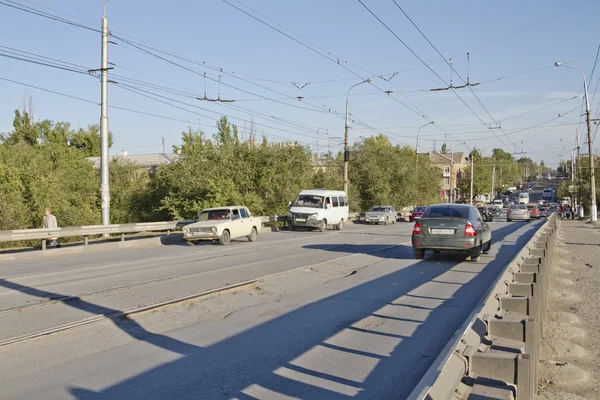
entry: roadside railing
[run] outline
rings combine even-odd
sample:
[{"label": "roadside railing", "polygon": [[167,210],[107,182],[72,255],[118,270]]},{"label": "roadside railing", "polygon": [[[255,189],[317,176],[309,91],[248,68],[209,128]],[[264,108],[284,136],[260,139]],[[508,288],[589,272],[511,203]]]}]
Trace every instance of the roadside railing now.
[{"label": "roadside railing", "polygon": [[[46,250],[48,240],[55,239],[73,237],[83,237],[83,246],[89,245],[89,238],[96,236],[114,238],[114,235],[120,235],[121,242],[124,242],[127,234],[133,234],[145,232],[165,232],[169,234],[174,231],[179,231],[185,226],[195,222],[195,220],[185,220],[183,221],[169,221],[125,224],[99,225],[67,227],[62,227],[51,229],[42,228],[38,229],[32,229],[10,230],[0,231],[0,243],[34,241],[41,240],[41,250]],[[281,222],[287,225],[289,221],[287,215],[279,216],[261,216],[256,218],[260,218],[263,224]],[[349,221],[358,221],[363,213],[349,213]]]},{"label": "roadside railing", "polygon": [[550,268],[553,258],[556,229],[556,215],[554,214],[544,224],[523,249],[499,275],[465,323],[458,329],[408,398],[412,400],[436,400],[476,398],[513,398],[517,400],[529,400],[534,398],[538,390],[538,376],[539,352],[547,306],[546,299]]},{"label": "roadside railing", "polygon": [[[125,241],[126,234],[146,232],[167,232],[168,235],[173,231],[181,230],[185,226],[195,222],[195,220],[185,220],[183,221],[171,221],[140,223],[104,225],[81,226],[73,227],[62,227],[50,229],[43,228],[37,229],[8,230],[0,231],[0,243],[40,240],[42,241],[41,246],[42,250],[46,250],[47,241],[55,238],[78,237],[84,237],[84,246],[87,246],[91,236],[120,235],[121,241]],[[269,217],[258,217],[264,223],[269,221]]]}]

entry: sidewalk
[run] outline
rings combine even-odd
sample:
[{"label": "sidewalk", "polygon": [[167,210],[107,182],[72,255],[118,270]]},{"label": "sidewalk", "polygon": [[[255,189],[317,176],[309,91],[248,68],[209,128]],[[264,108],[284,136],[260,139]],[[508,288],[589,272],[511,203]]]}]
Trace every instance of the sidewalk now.
[{"label": "sidewalk", "polygon": [[584,221],[572,220],[563,220],[558,222],[558,242],[555,249],[555,259],[551,272],[547,318],[541,350],[540,381],[540,399],[559,400],[600,399],[600,229]]}]

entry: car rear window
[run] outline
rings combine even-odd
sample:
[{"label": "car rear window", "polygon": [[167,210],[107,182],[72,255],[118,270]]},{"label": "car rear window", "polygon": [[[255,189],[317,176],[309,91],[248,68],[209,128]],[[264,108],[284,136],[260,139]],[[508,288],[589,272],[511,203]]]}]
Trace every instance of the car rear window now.
[{"label": "car rear window", "polygon": [[425,212],[422,217],[425,218],[448,218],[452,219],[455,218],[466,219],[468,218],[469,210],[467,207],[459,207],[437,206],[429,206]]}]

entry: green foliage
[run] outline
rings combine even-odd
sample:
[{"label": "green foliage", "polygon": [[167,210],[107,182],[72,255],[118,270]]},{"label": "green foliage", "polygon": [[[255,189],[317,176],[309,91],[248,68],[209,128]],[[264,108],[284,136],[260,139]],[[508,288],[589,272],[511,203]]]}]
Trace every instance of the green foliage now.
[{"label": "green foliage", "polygon": [[[343,189],[343,154],[325,154],[315,160],[309,149],[295,144],[271,144],[263,136],[262,141],[241,142],[236,126],[223,117],[217,124],[217,134],[212,138],[207,138],[204,133],[190,130],[182,133],[181,144],[173,148],[181,156],[172,163],[158,167],[156,171],[146,171],[135,164],[117,158],[109,164],[111,196],[111,223],[196,218],[203,208],[238,204],[248,206],[255,215],[287,214],[287,201],[293,201],[301,190],[313,188]],[[16,111],[12,131],[0,136],[0,229],[40,228],[44,208],[50,206],[60,226],[100,224],[99,173],[86,158],[99,155],[98,125],[91,125],[86,129],[73,130],[68,123],[48,120],[33,122],[27,113]],[[430,163],[428,157],[417,157],[413,149],[392,145],[384,135],[364,139],[352,146],[354,157],[349,164],[349,196],[351,211],[361,211],[378,204],[390,204],[399,209],[405,206],[439,202],[441,171]]]},{"label": "green foliage", "polygon": [[441,153],[443,154],[447,154],[447,144],[445,143],[443,143],[441,147]]},{"label": "green foliage", "polygon": [[41,227],[43,211],[44,207],[51,207],[61,226],[94,224],[98,222],[95,201],[97,193],[96,174],[82,152],[68,146],[69,124],[52,122],[47,120],[35,123],[30,121],[27,113],[22,114],[16,111],[13,132],[3,135],[0,154],[0,185],[2,209],[0,224],[0,229],[31,228]]},{"label": "green foliage", "polygon": [[152,189],[158,209],[171,218],[180,219],[195,218],[203,208],[225,205],[244,204],[256,215],[272,214],[285,212],[288,201],[293,201],[300,190],[311,187],[314,174],[309,150],[300,146],[271,145],[265,141],[260,145],[240,142],[236,128],[224,117],[217,124],[218,131],[212,141],[205,138],[202,132],[185,132],[182,137],[183,144],[174,149],[180,152],[182,157],[177,162],[160,168],[153,178]]},{"label": "green foliage", "polygon": [[[508,187],[513,185],[520,181],[524,181],[538,172],[538,166],[529,158],[521,158],[517,160],[509,153],[501,149],[493,149],[491,157],[483,157],[478,149],[474,149],[472,153],[474,163],[474,196],[491,193],[492,189],[492,181],[494,181],[494,189],[497,193],[506,191]],[[469,193],[470,189],[471,172],[470,168],[466,168],[459,180],[457,185],[463,193]],[[495,179],[492,178],[495,164]]]},{"label": "green foliage", "polygon": [[[68,139],[69,141],[69,145],[83,152],[88,157],[96,157],[100,156],[100,126],[96,124],[97,125],[89,125],[87,129],[88,130],[80,129],[75,132],[72,132]],[[109,148],[112,147],[113,141],[111,132],[109,132]]]},{"label": "green foliage", "polygon": [[381,135],[364,139],[353,146],[354,159],[349,170],[350,188],[356,187],[357,194],[349,193],[351,203],[353,198],[359,201],[358,205],[355,209],[365,210],[375,205],[391,205],[398,209],[411,205],[422,204],[430,204],[439,200],[441,174],[437,167],[432,166],[428,158],[419,157],[418,162],[415,152],[410,147],[393,146],[387,137]]}]

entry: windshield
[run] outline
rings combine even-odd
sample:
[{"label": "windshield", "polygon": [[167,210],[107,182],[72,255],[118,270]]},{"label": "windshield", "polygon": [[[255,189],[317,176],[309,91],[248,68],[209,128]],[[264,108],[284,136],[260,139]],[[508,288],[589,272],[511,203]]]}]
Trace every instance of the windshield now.
[{"label": "windshield", "polygon": [[457,219],[468,219],[469,207],[459,207],[437,206],[430,206],[425,212],[421,218],[428,218]]},{"label": "windshield", "polygon": [[424,212],[426,209],[426,207],[416,207],[414,210],[414,212]]},{"label": "windshield", "polygon": [[231,213],[229,209],[215,209],[217,210],[212,210],[202,211],[198,219],[198,221],[203,221],[224,220],[230,220],[231,216]]},{"label": "windshield", "polygon": [[323,208],[324,200],[324,196],[312,195],[300,195],[296,200],[293,206],[302,207]]},{"label": "windshield", "polygon": [[388,210],[384,207],[378,207],[376,206],[371,209],[372,212],[384,212]]}]

